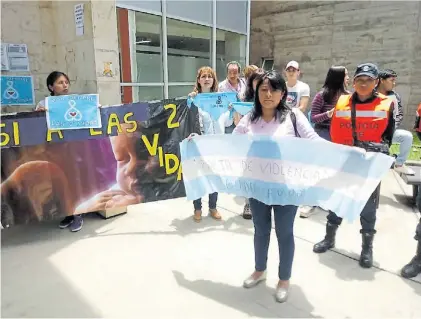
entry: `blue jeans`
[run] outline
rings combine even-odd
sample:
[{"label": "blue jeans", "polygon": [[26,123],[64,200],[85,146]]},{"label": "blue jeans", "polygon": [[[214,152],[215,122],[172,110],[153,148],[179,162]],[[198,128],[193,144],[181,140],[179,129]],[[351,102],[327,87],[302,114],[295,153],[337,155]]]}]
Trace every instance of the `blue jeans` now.
[{"label": "blue jeans", "polygon": [[[216,191],[215,193],[209,194],[209,209],[216,209],[218,194]],[[201,210],[202,208],[202,203],[201,198],[198,199],[193,201],[195,211],[196,210]]]},{"label": "blue jeans", "polygon": [[297,206],[291,206],[267,205],[261,202],[251,198],[250,201],[250,207],[252,214],[255,231],[254,238],[255,264],[255,271],[265,271],[267,267],[267,260],[271,229],[271,213],[273,208],[275,223],[275,229],[278,242],[279,256],[279,261],[278,276],[280,280],[289,280],[291,276],[291,272],[295,249],[295,244],[293,232],[294,222],[297,210]]},{"label": "blue jeans", "polygon": [[316,125],[315,129],[316,133],[322,138],[328,141],[331,141],[330,130],[330,128],[326,127],[317,127]]},{"label": "blue jeans", "polygon": [[406,130],[398,129],[394,132],[392,143],[399,143],[400,145],[399,149],[399,153],[396,159],[396,164],[400,166],[404,164],[408,157],[410,153],[413,141],[413,137],[412,133]]}]

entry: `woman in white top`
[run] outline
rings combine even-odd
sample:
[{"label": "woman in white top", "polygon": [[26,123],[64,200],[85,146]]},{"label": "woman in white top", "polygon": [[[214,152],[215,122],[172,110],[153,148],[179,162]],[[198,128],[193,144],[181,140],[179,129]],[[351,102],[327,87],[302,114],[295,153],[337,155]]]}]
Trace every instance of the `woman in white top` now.
[{"label": "woman in white top", "polygon": [[[274,137],[293,136],[311,139],[321,139],[311,126],[303,113],[297,108],[291,109],[286,104],[287,87],[285,81],[277,71],[270,71],[260,77],[257,85],[253,110],[242,118],[240,122],[236,127],[233,134],[265,135]],[[271,229],[271,214],[274,210],[275,230],[278,243],[279,253],[278,282],[275,297],[278,302],[285,302],[288,297],[290,280],[295,248],[293,229],[297,206],[289,205],[268,205],[250,197],[250,205],[255,230],[254,239],[255,263],[255,271],[244,282],[244,288],[254,287],[260,282],[266,279],[267,260]]]},{"label": "woman in white top", "polygon": [[[190,98],[194,98],[198,93],[209,93],[218,92],[218,82],[216,74],[212,68],[206,66],[199,69],[197,75],[194,90],[189,95]],[[233,120],[229,124],[229,111],[228,111],[221,115],[217,121],[212,120],[209,114],[198,108],[199,114],[199,118],[201,129],[201,133],[206,135],[215,134],[224,134],[225,127],[231,125]],[[217,203],[218,193],[209,194],[209,210],[210,216],[216,220],[221,220],[221,216],[216,207]],[[193,218],[195,222],[200,222],[202,218],[202,202],[200,198],[193,201],[194,207],[194,213]]]},{"label": "woman in white top", "polygon": [[[69,94],[70,82],[69,78],[65,73],[58,71],[54,71],[49,74],[46,81],[47,87],[49,91],[51,96],[67,95]],[[37,105],[35,109],[37,111],[45,111],[45,99],[42,99]]]},{"label": "woman in white top", "polygon": [[[46,83],[51,96],[68,95],[70,87],[70,82],[69,78],[65,73],[58,71],[52,71],[47,78]],[[66,228],[70,226],[70,231],[75,232],[81,230],[83,225],[83,220],[82,215],[71,215],[66,217],[60,222],[59,227],[62,229]],[[41,100],[37,105],[35,109],[37,111],[46,111],[45,104],[45,100]],[[74,212],[66,212],[66,214],[72,213]]]}]

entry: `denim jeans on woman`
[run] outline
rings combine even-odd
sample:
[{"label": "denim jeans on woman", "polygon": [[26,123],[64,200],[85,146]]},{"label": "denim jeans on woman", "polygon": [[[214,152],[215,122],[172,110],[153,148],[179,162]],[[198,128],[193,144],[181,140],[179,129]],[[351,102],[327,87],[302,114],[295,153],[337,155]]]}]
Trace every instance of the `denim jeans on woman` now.
[{"label": "denim jeans on woman", "polygon": [[[215,193],[209,194],[209,209],[216,209],[217,203],[218,194],[216,191]],[[198,199],[193,201],[195,211],[196,210],[201,210],[202,208],[202,203],[201,198]]]},{"label": "denim jeans on woman", "polygon": [[288,206],[271,205],[267,205],[255,199],[250,199],[250,207],[252,214],[255,231],[254,238],[255,262],[255,271],[265,271],[267,267],[267,261],[271,230],[271,212],[274,211],[275,229],[278,243],[279,255],[279,261],[278,276],[280,280],[289,280],[291,276],[291,272],[295,249],[295,244],[293,230],[295,217],[297,210],[297,206],[287,205]]},{"label": "denim jeans on woman", "polygon": [[318,127],[316,124],[315,129],[316,133],[322,138],[328,141],[331,141],[330,130],[330,128],[328,127]]}]

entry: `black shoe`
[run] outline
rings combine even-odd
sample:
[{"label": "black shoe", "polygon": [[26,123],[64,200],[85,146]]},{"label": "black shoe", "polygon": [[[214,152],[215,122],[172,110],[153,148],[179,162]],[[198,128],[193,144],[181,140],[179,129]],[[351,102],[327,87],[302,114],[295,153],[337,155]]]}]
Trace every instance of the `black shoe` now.
[{"label": "black shoe", "polygon": [[320,242],[315,244],[313,248],[313,252],[318,253],[323,253],[332,248],[335,246],[335,240],[336,234],[338,227],[338,225],[334,225],[328,222],[326,225],[326,234],[324,239]]},{"label": "black shoe", "polygon": [[76,232],[82,229],[83,223],[83,219],[82,215],[76,215],[75,214],[74,219],[73,223],[70,226],[70,231],[72,232]]},{"label": "black shoe", "polygon": [[248,220],[252,219],[252,215],[251,213],[250,206],[249,204],[245,204],[243,211],[243,215],[242,213],[243,218]]},{"label": "black shoe", "polygon": [[359,263],[361,267],[366,268],[371,268],[373,264],[373,245],[374,233],[370,232],[361,232],[362,238],[362,250],[360,256]]},{"label": "black shoe", "polygon": [[72,215],[70,216],[66,216],[59,224],[59,228],[63,229],[66,228],[72,224],[74,220],[74,216]]},{"label": "black shoe", "polygon": [[402,277],[407,278],[411,278],[415,277],[419,274],[421,273],[421,243],[419,240],[418,242],[416,256],[412,259],[410,263],[404,266],[401,272]]}]

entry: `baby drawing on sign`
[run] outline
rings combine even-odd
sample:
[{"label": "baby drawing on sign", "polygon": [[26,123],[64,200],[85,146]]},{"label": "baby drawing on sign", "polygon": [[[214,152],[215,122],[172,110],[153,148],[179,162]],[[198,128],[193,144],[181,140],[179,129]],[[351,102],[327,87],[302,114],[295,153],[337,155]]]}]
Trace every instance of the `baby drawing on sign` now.
[{"label": "baby drawing on sign", "polygon": [[129,124],[121,124],[122,132],[115,136],[110,137],[111,145],[116,161],[117,166],[116,179],[116,184],[112,185],[109,189],[97,194],[77,207],[75,214],[79,214],[98,211],[118,207],[122,207],[141,203],[144,198],[142,187],[144,180],[158,164],[158,160],[152,156],[138,151],[137,147],[141,142],[141,133]]}]

